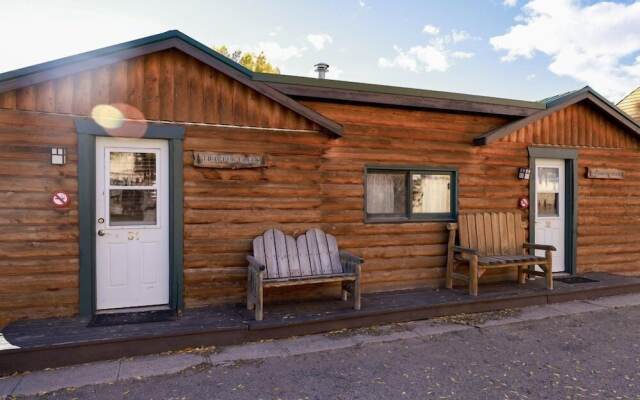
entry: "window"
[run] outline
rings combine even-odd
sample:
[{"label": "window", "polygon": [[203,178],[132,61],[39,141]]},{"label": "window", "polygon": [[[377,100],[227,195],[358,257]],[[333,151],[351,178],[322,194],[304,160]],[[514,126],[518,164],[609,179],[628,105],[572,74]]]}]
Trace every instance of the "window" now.
[{"label": "window", "polygon": [[116,226],[157,225],[157,194],[158,184],[156,179],[157,161],[157,154],[153,152],[129,152],[111,151],[109,159],[109,226]]},{"label": "window", "polygon": [[454,220],[456,216],[456,205],[457,173],[455,169],[448,168],[411,168],[371,167],[366,169],[366,220],[372,222],[443,220]]}]

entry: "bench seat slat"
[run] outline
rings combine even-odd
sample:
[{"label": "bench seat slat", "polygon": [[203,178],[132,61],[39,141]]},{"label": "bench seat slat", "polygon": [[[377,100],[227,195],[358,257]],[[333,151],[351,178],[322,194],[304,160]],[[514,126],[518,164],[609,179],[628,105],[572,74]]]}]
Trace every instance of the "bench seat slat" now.
[{"label": "bench seat slat", "polygon": [[268,286],[275,283],[279,283],[290,282],[300,284],[303,282],[314,283],[326,282],[335,281],[340,281],[355,280],[356,276],[355,274],[328,274],[326,275],[306,276],[283,278],[266,279],[263,281],[265,286]]},{"label": "bench seat slat", "polygon": [[508,255],[506,256],[486,256],[478,258],[478,263],[483,265],[486,264],[508,264],[520,262],[542,262],[546,260],[544,257],[540,257],[532,255]]}]

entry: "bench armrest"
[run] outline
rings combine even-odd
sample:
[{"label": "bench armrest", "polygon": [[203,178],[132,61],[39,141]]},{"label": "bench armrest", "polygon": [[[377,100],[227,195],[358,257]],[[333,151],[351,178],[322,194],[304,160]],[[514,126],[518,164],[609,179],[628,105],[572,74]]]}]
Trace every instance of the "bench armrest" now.
[{"label": "bench armrest", "polygon": [[469,248],[461,246],[454,246],[453,248],[454,252],[463,254],[465,253],[473,255],[478,255],[479,253],[479,251],[477,249]]},{"label": "bench armrest", "polygon": [[349,273],[355,273],[358,266],[364,263],[364,259],[345,251],[340,251],[339,253],[340,257],[340,261],[344,269],[344,272]]},{"label": "bench armrest", "polygon": [[535,249],[540,250],[551,251],[555,251],[557,250],[554,246],[550,245],[546,245],[531,243],[526,242],[522,244],[524,248]]},{"label": "bench armrest", "polygon": [[257,273],[264,271],[267,268],[259,262],[252,256],[248,255],[246,258],[249,264],[249,269]]}]

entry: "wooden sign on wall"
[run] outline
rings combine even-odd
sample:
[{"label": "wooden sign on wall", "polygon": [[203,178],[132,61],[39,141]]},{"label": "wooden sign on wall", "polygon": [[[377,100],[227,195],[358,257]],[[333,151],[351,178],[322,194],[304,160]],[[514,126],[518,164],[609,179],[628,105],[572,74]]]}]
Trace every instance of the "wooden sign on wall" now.
[{"label": "wooden sign on wall", "polygon": [[264,155],[254,154],[226,153],[212,152],[194,152],[194,166],[198,167],[209,168],[234,169],[249,168],[256,168],[267,167],[267,160]]},{"label": "wooden sign on wall", "polygon": [[624,171],[618,169],[608,168],[599,168],[587,167],[587,178],[594,179],[624,179]]}]

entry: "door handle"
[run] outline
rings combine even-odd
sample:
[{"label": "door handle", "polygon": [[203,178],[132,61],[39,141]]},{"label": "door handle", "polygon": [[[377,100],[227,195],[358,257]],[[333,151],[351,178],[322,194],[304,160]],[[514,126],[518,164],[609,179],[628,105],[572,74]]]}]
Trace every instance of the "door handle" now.
[{"label": "door handle", "polygon": [[103,230],[98,230],[97,234],[99,235],[97,236],[105,236],[106,232]]}]

